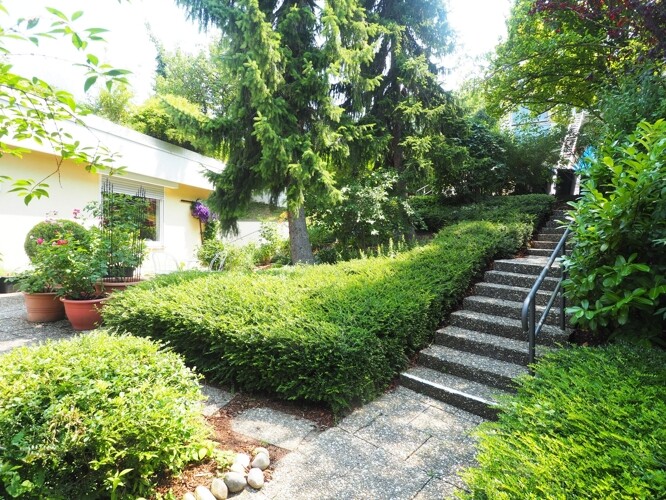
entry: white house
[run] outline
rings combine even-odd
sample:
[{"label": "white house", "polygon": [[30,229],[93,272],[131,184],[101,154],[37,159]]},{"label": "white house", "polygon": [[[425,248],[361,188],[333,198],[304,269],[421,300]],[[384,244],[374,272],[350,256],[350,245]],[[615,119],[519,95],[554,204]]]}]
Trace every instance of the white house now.
[{"label": "white house", "polygon": [[[95,146],[99,143],[120,155],[115,166],[127,166],[126,174],[109,176],[115,191],[134,195],[140,187],[144,188],[151,205],[156,227],[156,238],[148,243],[151,252],[162,252],[174,257],[178,263],[193,262],[196,247],[200,244],[199,221],[190,215],[190,200],[207,199],[213,187],[202,173],[207,170],[220,171],[225,167],[222,162],[153,138],[94,116],[84,117],[86,127],[72,123],[61,125],[84,145]],[[82,209],[88,202],[100,200],[104,175],[86,172],[83,165],[64,161],[59,174],[48,179],[49,197],[34,199],[26,206],[21,198],[9,191],[10,182],[0,183],[0,226],[2,233],[0,244],[1,265],[8,270],[24,267],[29,262],[22,246],[27,233],[37,222],[44,221],[47,213],[56,211],[58,218],[71,219],[74,209]],[[30,149],[31,153],[19,158],[8,155],[0,158],[0,174],[17,179],[42,179],[55,170],[57,158],[49,145],[26,142],[16,143],[5,140],[8,144]],[[144,271],[151,272],[150,259],[146,260]]]}]

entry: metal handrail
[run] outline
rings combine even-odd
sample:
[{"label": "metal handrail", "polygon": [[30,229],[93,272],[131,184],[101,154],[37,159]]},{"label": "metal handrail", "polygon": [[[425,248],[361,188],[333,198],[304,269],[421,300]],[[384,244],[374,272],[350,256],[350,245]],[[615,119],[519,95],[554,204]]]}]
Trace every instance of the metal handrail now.
[{"label": "metal handrail", "polygon": [[556,259],[565,255],[566,251],[566,241],[570,233],[570,228],[567,228],[552,253],[548,261],[535,282],[523,303],[521,317],[523,330],[528,338],[528,363],[531,364],[535,361],[535,351],[536,337],[540,332],[546,320],[547,316],[559,293],[561,297],[560,308],[560,328],[564,330],[566,321],[564,313],[565,307],[565,301],[562,284],[566,276],[564,269],[562,269],[562,274],[537,324],[536,321],[536,296],[552,265]]}]

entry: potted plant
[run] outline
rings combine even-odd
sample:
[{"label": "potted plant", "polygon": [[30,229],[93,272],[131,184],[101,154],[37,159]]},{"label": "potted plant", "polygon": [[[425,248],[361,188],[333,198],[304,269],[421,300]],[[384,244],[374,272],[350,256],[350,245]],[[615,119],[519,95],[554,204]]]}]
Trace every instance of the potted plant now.
[{"label": "potted plant", "polygon": [[101,316],[99,312],[105,297],[104,291],[96,285],[106,273],[107,267],[102,249],[99,231],[93,227],[89,232],[88,238],[84,241],[66,237],[52,242],[49,246],[49,251],[43,263],[53,269],[56,275],[59,286],[56,291],[65,307],[65,314],[75,330],[90,330],[101,324]]},{"label": "potted plant", "polygon": [[[13,282],[15,273],[7,270],[0,266],[0,294],[12,293],[17,290],[15,290],[15,286]],[[2,262],[2,256],[0,253],[0,262]]]},{"label": "potted plant", "polygon": [[23,294],[25,304],[27,313],[27,320],[31,322],[52,322],[61,320],[65,318],[65,313],[63,304],[58,298],[56,291],[57,285],[57,270],[41,264],[37,258],[33,263],[33,267],[16,275],[12,278],[15,285]]},{"label": "potted plant", "polygon": [[139,269],[146,255],[146,245],[141,233],[147,217],[148,202],[141,196],[132,196],[120,193],[115,193],[108,188],[103,191],[101,203],[93,202],[85,206],[85,211],[99,220],[99,229],[101,250],[106,262],[106,273],[103,279],[104,288],[111,290],[124,288],[128,284],[140,281]]}]

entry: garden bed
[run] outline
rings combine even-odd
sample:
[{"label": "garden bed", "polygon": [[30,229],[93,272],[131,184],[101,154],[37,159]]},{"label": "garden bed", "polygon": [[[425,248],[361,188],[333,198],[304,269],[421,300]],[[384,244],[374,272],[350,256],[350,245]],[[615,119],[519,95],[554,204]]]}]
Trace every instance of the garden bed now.
[{"label": "garden bed", "polygon": [[[539,217],[533,214],[530,223],[507,216],[507,223],[478,221],[458,224],[444,228],[429,244],[395,256],[358,260],[335,265],[301,267],[251,274],[215,273],[187,273],[156,279],[110,299],[104,310],[105,323],[117,329],[166,341],[212,382],[231,384],[244,390],[269,392],[283,398],[322,402],[337,411],[377,396],[406,365],[409,357],[427,343],[437,326],[454,307],[472,282],[493,258],[511,256],[527,242]],[[553,200],[544,196],[543,204],[548,207]]]}]

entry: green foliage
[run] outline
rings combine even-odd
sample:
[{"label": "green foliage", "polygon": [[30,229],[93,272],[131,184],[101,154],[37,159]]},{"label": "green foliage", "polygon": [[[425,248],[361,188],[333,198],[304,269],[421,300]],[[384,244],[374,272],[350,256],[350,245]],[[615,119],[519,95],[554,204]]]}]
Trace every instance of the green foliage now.
[{"label": "green foliage", "polygon": [[[585,109],[609,123],[612,132],[633,130],[639,120],[648,118],[653,111],[639,102],[649,95],[634,76],[647,71],[652,73],[657,80],[663,80],[666,31],[664,22],[666,14],[661,1],[628,0],[620,2],[603,2],[588,0],[566,0],[555,2],[544,0],[517,0],[508,23],[508,39],[498,46],[486,80],[487,100],[490,111],[499,116],[523,106],[536,114],[552,110],[565,117],[572,107]],[[658,85],[663,86],[663,82],[654,81]]]},{"label": "green foliage", "polygon": [[208,238],[210,239],[205,239],[201,246],[197,248],[196,256],[200,265],[207,268],[215,257],[223,252],[227,246],[220,240],[215,238]]},{"label": "green foliage", "polygon": [[0,496],[32,499],[133,498],[146,497],[154,490],[158,474],[179,472],[189,462],[209,455],[211,447],[205,442],[208,432],[200,414],[201,395],[196,375],[186,368],[179,357],[148,340],[127,336],[112,336],[104,332],[97,332],[70,340],[33,347],[16,349],[4,355],[0,370]]},{"label": "green foliage", "polygon": [[127,125],[133,112],[132,100],[134,96],[133,92],[126,86],[118,85],[120,86],[114,86],[111,90],[102,88],[96,98],[83,105],[84,108],[94,114],[105,118],[117,124]]},{"label": "green foliage", "polygon": [[554,197],[544,194],[535,194],[533,195],[505,196],[490,197],[478,203],[462,205],[457,204],[455,200],[438,197],[434,195],[420,196],[414,196],[410,198],[410,203],[414,208],[416,214],[424,223],[427,229],[432,232],[439,230],[443,227],[467,220],[484,220],[496,222],[510,221],[527,223],[536,227],[546,220],[551,212],[555,201]]},{"label": "green foliage", "polygon": [[[53,149],[57,159],[54,171],[40,179],[11,179],[6,176],[0,176],[0,182],[12,181],[10,191],[23,198],[26,205],[35,198],[47,197],[49,189],[48,179],[59,173],[62,163],[67,160],[83,165],[85,170],[92,173],[122,171],[122,167],[114,168],[115,155],[100,143],[97,147],[82,147],[62,126],[63,122],[74,120],[85,127],[76,114],[84,111],[76,102],[72,94],[55,88],[40,78],[15,73],[12,65],[4,60],[0,67],[0,98],[5,104],[0,119],[0,137],[4,138],[0,146],[0,156],[8,154],[18,157],[30,152],[30,148],[14,147],[9,142],[33,141],[39,144],[49,144]],[[97,81],[104,81],[109,90],[116,83],[127,84],[127,70],[116,69],[102,62],[91,51],[91,45],[104,40],[101,35],[105,30],[101,28],[78,29],[78,20],[84,14],[80,10],[69,16],[55,8],[47,7],[43,16],[20,20],[11,27],[0,26],[0,52],[10,56],[14,55],[6,45],[8,41],[12,44],[22,42],[29,47],[50,39],[62,38],[70,40],[73,47],[86,57],[78,65],[86,69],[85,92]],[[9,15],[7,10],[0,1],[0,16]]]},{"label": "green foliage", "polygon": [[341,202],[335,205],[314,210],[311,220],[313,226],[320,226],[314,231],[328,235],[326,239],[334,243],[337,251],[343,253],[358,250],[364,250],[386,243],[392,238],[397,239],[409,233],[415,223],[412,209],[406,201],[390,194],[397,184],[397,176],[386,173],[379,172],[369,174],[360,181],[352,182],[341,189]]},{"label": "green foliage", "polygon": [[64,238],[64,235],[69,234],[73,235],[78,241],[84,241],[88,234],[86,229],[79,223],[65,219],[49,219],[34,225],[27,234],[24,244],[24,250],[32,262],[35,258],[41,241],[42,243]]},{"label": "green foliage", "polygon": [[660,120],[652,124],[642,122],[634,133],[619,141],[610,141],[602,146],[590,164],[583,183],[581,200],[572,204],[575,210],[568,213],[572,220],[573,238],[573,252],[565,262],[570,277],[565,283],[566,295],[571,305],[568,309],[574,322],[595,331],[609,333],[629,332],[637,338],[663,338],[663,321],[666,316],[666,182],[666,121]]},{"label": "green foliage", "polygon": [[535,376],[520,378],[518,393],[501,402],[501,410],[498,423],[485,423],[479,430],[478,461],[480,466],[469,470],[463,475],[471,492],[460,496],[469,499],[609,498],[664,498],[666,494],[665,452],[663,444],[666,440],[666,354],[662,350],[614,345],[602,348],[581,348],[563,349],[547,356],[535,365]]},{"label": "green foliage", "polygon": [[232,383],[246,390],[269,391],[285,398],[324,402],[337,410],[376,396],[406,364],[408,357],[424,345],[434,329],[458,302],[472,280],[493,256],[510,254],[522,246],[533,229],[531,224],[511,223],[469,222],[445,228],[430,244],[394,256],[358,260],[335,265],[310,266],[250,274],[224,273],[190,274],[160,278],[112,297],[103,310],[106,323],[122,330],[164,340],[213,381]]}]

